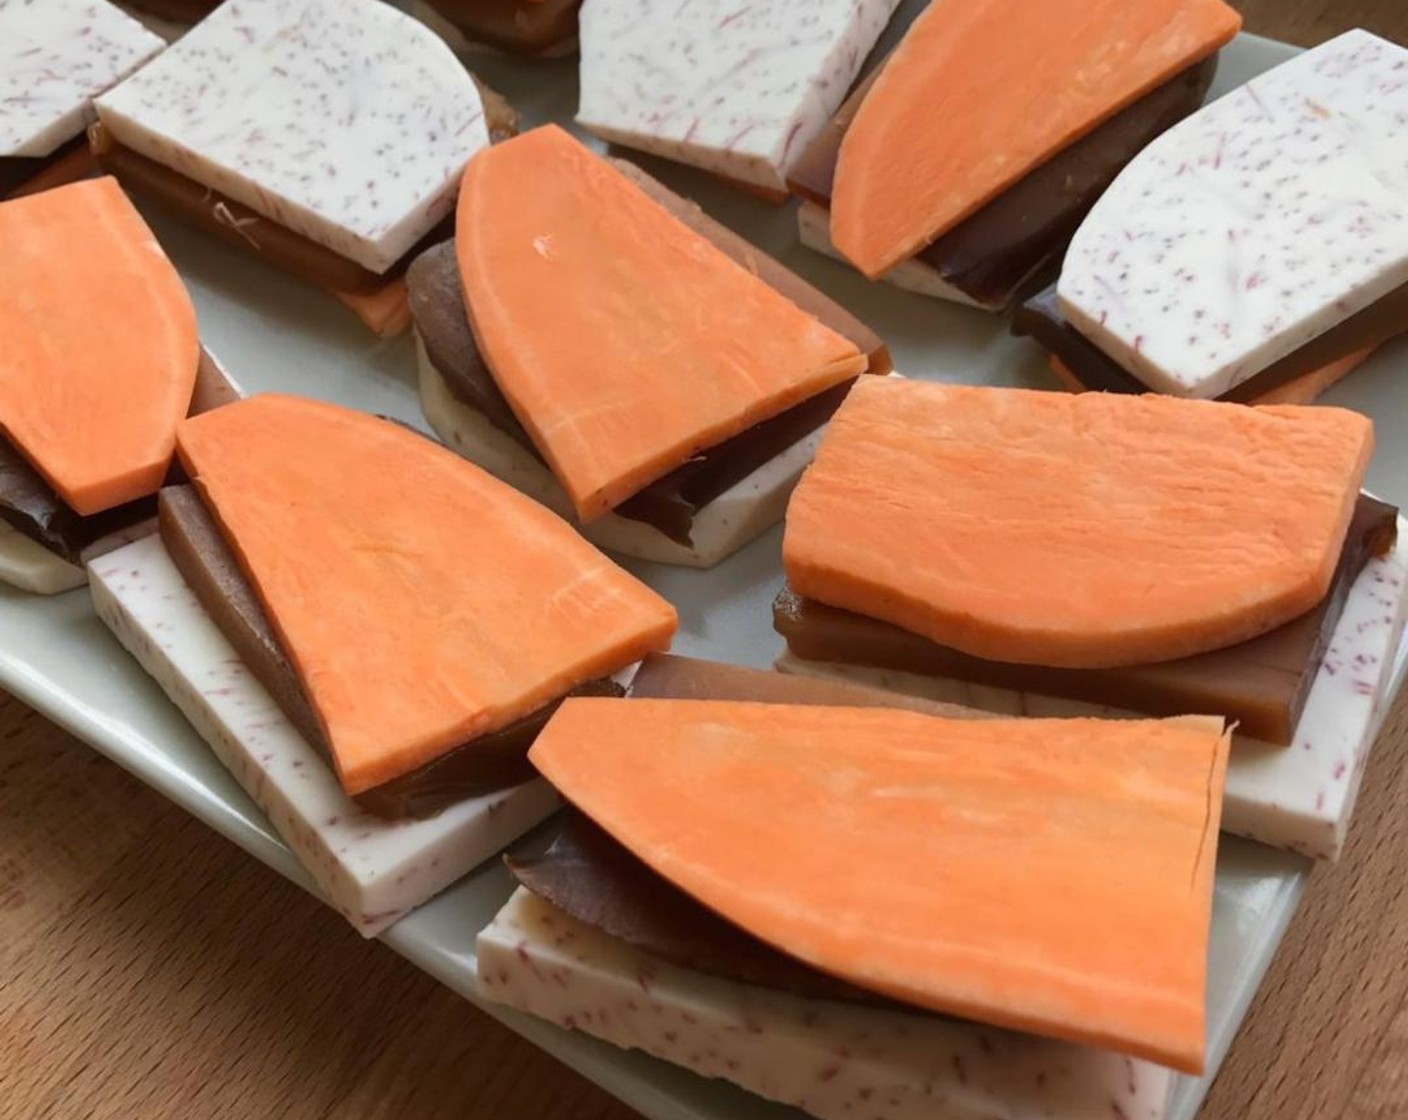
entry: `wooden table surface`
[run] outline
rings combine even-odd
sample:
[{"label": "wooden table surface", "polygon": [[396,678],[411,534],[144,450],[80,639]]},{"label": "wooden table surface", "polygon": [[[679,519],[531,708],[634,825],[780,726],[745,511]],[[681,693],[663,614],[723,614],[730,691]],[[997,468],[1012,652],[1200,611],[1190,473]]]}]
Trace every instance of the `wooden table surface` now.
[{"label": "wooden table surface", "polygon": [[[213,1117],[384,1120],[629,1120],[633,1113],[480,1013],[382,946],[360,940],[337,916],[12,698],[0,693],[0,1116],[7,1120],[144,1120]],[[1340,864],[1316,870],[1296,920],[1202,1113],[1204,1120],[1399,1120],[1408,1111],[1408,701],[1396,706],[1369,767],[1348,851]],[[1249,31],[1309,45],[1356,24],[1408,43],[1408,0],[1241,0]]]}]

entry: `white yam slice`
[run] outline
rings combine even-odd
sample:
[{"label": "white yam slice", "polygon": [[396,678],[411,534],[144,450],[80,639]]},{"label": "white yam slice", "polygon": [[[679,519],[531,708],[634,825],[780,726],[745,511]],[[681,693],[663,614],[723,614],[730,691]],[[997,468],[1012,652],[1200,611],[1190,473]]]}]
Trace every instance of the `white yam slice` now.
[{"label": "white yam slice", "polygon": [[379,0],[229,0],[171,47],[160,59],[97,100],[98,115],[117,142],[237,201],[376,273],[384,273],[452,210],[464,163],[489,141],[483,107],[473,79],[442,40],[421,23]]},{"label": "white yam slice", "polygon": [[756,0],[692,0],[678,5],[652,0],[585,0],[580,14],[581,98],[577,121],[603,139],[708,170],[769,192],[786,193],[786,171],[845,98],[865,59],[896,8],[899,0]]},{"label": "white yam slice", "polygon": [[1408,50],[1356,29],[1267,71],[1167,131],[1128,165],[1081,225],[1066,256],[1058,290],[1063,311],[1072,324],[1153,390],[1189,397],[1215,398],[1408,281]]},{"label": "white yam slice", "polygon": [[93,117],[92,99],[132,72],[164,48],[164,41],[106,0],[0,0],[0,157],[43,158],[80,134]]}]

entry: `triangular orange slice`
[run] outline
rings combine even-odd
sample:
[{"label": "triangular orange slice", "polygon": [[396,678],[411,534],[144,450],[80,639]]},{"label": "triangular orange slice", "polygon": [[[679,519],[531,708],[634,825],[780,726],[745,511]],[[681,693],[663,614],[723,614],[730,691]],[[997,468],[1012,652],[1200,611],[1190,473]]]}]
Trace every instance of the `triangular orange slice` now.
[{"label": "triangular orange slice", "polygon": [[673,607],[590,545],[557,516],[435,443],[394,423],[320,402],[265,393],[188,420],[179,429],[179,455],[219,523],[309,694],[347,792],[357,794],[416,768],[452,747],[506,725],[559,697],[576,683],[617,671],[651,651],[667,648],[677,623]]},{"label": "triangular orange slice", "polygon": [[1193,717],[1162,721],[1038,720],[952,720],[893,709],[810,707],[736,701],[568,700],[537,739],[529,758],[566,797],[662,876],[746,931],[825,972],[909,1003],[987,1023],[1119,1050],[1198,1074],[1203,1064],[1205,976],[1215,856],[1228,742],[1221,719]]},{"label": "triangular orange slice", "polygon": [[83,181],[0,204],[0,270],[6,292],[0,302],[0,430],[76,513],[90,515],[150,494],[160,487],[173,453],[176,425],[187,413],[200,356],[196,320],[188,293],[145,222],[111,177]]},{"label": "triangular orange slice", "polygon": [[783,552],[788,581],[800,595],[889,622],[977,657],[1024,664],[1094,668],[1171,660],[1235,644],[1282,625],[1318,604],[1329,588],[1373,444],[1372,424],[1364,415],[1328,407],[1252,406],[1145,395],[1044,392],[862,378],[836,414],[788,508]]},{"label": "triangular orange slice", "polygon": [[1177,73],[1212,54],[1238,32],[1241,16],[1220,0],[1046,0],[942,0],[920,13],[868,93],[841,143],[831,201],[831,234],[837,249],[868,276],[874,279],[940,236],[1046,160]]},{"label": "triangular orange slice", "polygon": [[511,407],[568,493],[581,520],[590,522],[692,456],[865,370],[868,361],[852,342],[819,322],[669,213],[634,183],[556,126],[545,126],[481,151],[468,163],[459,199],[456,243],[469,317],[477,343]]}]

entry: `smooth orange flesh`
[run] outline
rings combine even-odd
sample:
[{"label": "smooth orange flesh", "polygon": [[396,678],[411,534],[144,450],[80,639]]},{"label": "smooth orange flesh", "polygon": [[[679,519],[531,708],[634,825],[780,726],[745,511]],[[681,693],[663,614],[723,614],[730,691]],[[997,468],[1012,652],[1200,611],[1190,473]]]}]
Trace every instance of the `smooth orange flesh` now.
[{"label": "smooth orange flesh", "polygon": [[[1260,405],[1269,404],[1306,405],[1312,403],[1370,357],[1376,347],[1369,347],[1350,354],[1336,361],[1306,373],[1252,398],[1247,403]],[[1079,380],[1059,358],[1049,354],[1048,361],[1050,369],[1062,386],[1069,391],[1079,393],[1091,391],[1089,387]]]},{"label": "smooth orange flesh", "polygon": [[1328,589],[1373,445],[1372,424],[1356,412],[1320,406],[1252,406],[1159,396],[962,387],[912,381],[861,379],[836,414],[788,508],[783,551],[788,581],[798,594],[892,623],[975,656],[1016,663],[1082,668],[1145,664],[1223,648],[1280,626],[1319,603]]},{"label": "smooth orange flesh", "polygon": [[531,749],[530,760],[570,801],[671,882],[743,929],[829,974],[910,1003],[982,1022],[1124,1051],[1197,1074],[1203,1064],[1205,975],[1214,869],[1228,738],[1220,719],[1196,717],[1159,721],[945,719],[906,711],[705,701],[571,699],[554,716]]},{"label": "smooth orange flesh", "polygon": [[697,453],[863,371],[868,362],[853,343],[807,314],[672,215],[627,178],[556,126],[546,126],[480,151],[466,168],[458,206],[456,245],[470,323],[481,352],[511,407],[569,495],[581,520],[590,522]]},{"label": "smooth orange flesh", "polygon": [[0,203],[0,266],[6,293],[0,301],[0,430],[77,513],[88,516],[155,492],[163,482],[173,451],[177,423],[185,416],[195,383],[199,346],[195,314],[187,290],[137,211],[112,178],[97,178]]},{"label": "smooth orange flesh", "polygon": [[959,223],[1013,183],[1107,119],[1230,40],[1240,27],[1240,16],[1220,0],[1047,0],[1034,9],[1029,0],[935,0],[914,22],[861,105],[840,146],[831,205],[831,233],[836,247],[866,275],[875,279]]},{"label": "smooth orange flesh", "polygon": [[226,536],[308,693],[348,793],[357,794],[416,768],[462,742],[504,726],[564,694],[573,684],[617,671],[669,643],[677,622],[673,607],[589,545],[561,519],[441,446],[392,422],[320,402],[265,393],[186,421],[177,432],[180,456]]}]

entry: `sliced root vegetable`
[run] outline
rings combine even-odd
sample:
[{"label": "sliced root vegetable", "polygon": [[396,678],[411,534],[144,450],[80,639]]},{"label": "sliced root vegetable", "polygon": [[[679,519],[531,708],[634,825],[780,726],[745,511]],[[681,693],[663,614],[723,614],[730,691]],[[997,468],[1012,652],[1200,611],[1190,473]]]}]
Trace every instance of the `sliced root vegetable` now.
[{"label": "sliced root vegetable", "polygon": [[179,453],[246,573],[310,698],[346,790],[355,795],[414,769],[460,743],[510,724],[586,680],[609,674],[668,644],[676,624],[673,608],[590,546],[556,516],[437,444],[393,423],[326,404],[263,394],[186,422],[179,431]]},{"label": "sliced root vegetable", "polygon": [[469,156],[489,142],[486,112],[474,82],[452,51],[430,30],[393,5],[367,0],[227,0],[150,64],[94,102],[100,122],[118,145],[184,176],[376,275],[386,274],[452,211],[460,173]]},{"label": "sliced root vegetable", "polygon": [[788,579],[798,594],[897,625],[966,653],[996,661],[1093,669],[1166,660],[1222,648],[1259,635],[1308,611],[1324,597],[1334,572],[1373,444],[1371,421],[1357,413],[1326,407],[1250,406],[1141,395],[1048,393],[866,378],[859,381],[835,417],[789,507],[783,553]]},{"label": "sliced root vegetable", "polygon": [[893,363],[886,344],[877,334],[838,303],[726,226],[712,218],[695,202],[674,192],[635,165],[625,160],[611,159],[611,164],[652,199],[666,209],[677,219],[708,240],[723,253],[825,325],[851,341],[868,357],[867,373],[885,374],[893,371]]},{"label": "sliced root vegetable", "polygon": [[661,875],[745,931],[827,973],[881,994],[970,1019],[1119,1050],[1195,1073],[1203,1067],[1204,987],[1217,828],[1228,752],[1222,720],[1197,716],[1165,721],[951,720],[889,709],[633,699],[567,701],[539,737],[529,758],[566,797]]},{"label": "sliced root vegetable", "polygon": [[[1141,151],[1097,202],[1072,239],[1057,287],[1060,310],[1070,326],[1152,390],[1207,400],[1225,395],[1368,312],[1394,307],[1408,281],[1408,144],[1404,136],[1408,114],[1408,48],[1354,29],[1280,63],[1165,132]],[[1391,336],[1408,326],[1402,306],[1384,327]]]},{"label": "sliced root vegetable", "polygon": [[181,280],[138,213],[113,179],[102,177],[0,204],[0,245],[4,245],[7,298],[0,305],[0,429],[78,514],[93,514],[154,492],[161,485],[173,452],[176,425],[188,412],[200,354],[194,310]]},{"label": "sliced root vegetable", "polygon": [[1229,41],[1240,27],[1240,16],[1220,0],[1050,0],[1034,20],[1026,0],[943,0],[921,14],[887,62],[841,143],[832,199],[832,234],[838,249],[864,273],[874,279],[939,236],[1051,156],[1145,94]]},{"label": "sliced root vegetable", "polygon": [[568,492],[581,520],[593,520],[694,454],[863,371],[869,362],[852,342],[819,322],[678,220],[618,171],[555,126],[546,126],[480,152],[467,167],[459,202],[456,243],[469,318],[481,351],[511,407]]},{"label": "sliced root vegetable", "polygon": [[373,936],[447,887],[547,817],[558,804],[546,783],[536,781],[481,797],[466,798],[430,819],[387,821],[368,814],[349,799],[316,751],[299,735],[203,609],[154,535],[90,565],[93,607],[99,618],[166,694],[254,802],[305,868],[320,894],[364,936]]}]

